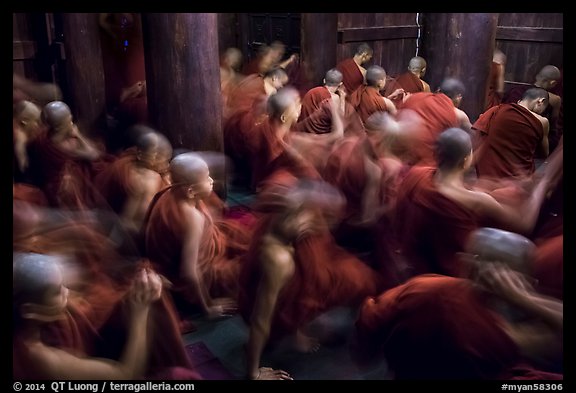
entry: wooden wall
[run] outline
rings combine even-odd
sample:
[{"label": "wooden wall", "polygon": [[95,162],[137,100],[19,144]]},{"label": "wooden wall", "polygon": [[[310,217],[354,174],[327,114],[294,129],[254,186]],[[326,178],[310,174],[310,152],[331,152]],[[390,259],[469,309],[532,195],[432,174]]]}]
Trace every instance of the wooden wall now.
[{"label": "wooden wall", "polygon": [[496,37],[496,47],[502,50],[507,56],[505,78],[508,87],[515,83],[532,83],[536,74],[544,65],[551,64],[562,69],[563,63],[563,13],[500,13],[499,16]]},{"label": "wooden wall", "polygon": [[416,54],[417,42],[419,27],[417,23],[417,13],[339,13],[338,18],[338,40],[337,57],[339,61],[347,57],[352,57],[359,43],[366,42],[374,49],[374,55],[370,65],[374,64],[381,65],[390,76],[395,76],[405,71],[409,61]]}]

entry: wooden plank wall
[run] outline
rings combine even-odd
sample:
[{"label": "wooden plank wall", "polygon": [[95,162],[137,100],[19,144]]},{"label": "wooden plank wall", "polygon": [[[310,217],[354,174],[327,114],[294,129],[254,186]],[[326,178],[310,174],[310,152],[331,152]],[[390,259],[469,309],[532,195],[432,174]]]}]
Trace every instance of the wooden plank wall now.
[{"label": "wooden plank wall", "polygon": [[508,88],[517,83],[532,83],[536,74],[544,65],[551,64],[562,69],[563,63],[563,13],[500,13],[496,37],[496,47],[503,51],[507,56],[507,61],[505,73],[506,87]]},{"label": "wooden plank wall", "polygon": [[405,71],[411,57],[416,55],[416,43],[418,35],[417,13],[338,13],[338,39],[337,60],[339,61],[347,57],[352,57],[359,43],[366,42],[374,49],[374,55],[370,65],[375,64],[380,65],[393,77]]}]

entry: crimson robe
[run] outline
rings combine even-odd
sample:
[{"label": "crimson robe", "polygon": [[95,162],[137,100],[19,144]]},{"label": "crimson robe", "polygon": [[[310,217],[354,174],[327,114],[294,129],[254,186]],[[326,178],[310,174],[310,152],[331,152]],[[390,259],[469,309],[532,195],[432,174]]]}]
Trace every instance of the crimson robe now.
[{"label": "crimson robe", "polygon": [[478,177],[494,177],[498,178],[513,177],[518,178],[529,177],[535,172],[535,165],[534,158],[543,138],[543,127],[541,121],[530,111],[521,105],[514,103],[510,104],[502,104],[489,110],[481,115],[473,126],[478,132],[479,141],[475,149],[475,162]]},{"label": "crimson robe", "polygon": [[467,269],[456,253],[464,251],[468,235],[482,224],[481,217],[458,203],[441,194],[436,188],[433,177],[436,169],[432,167],[415,166],[407,173],[399,187],[394,223],[403,254],[414,270],[412,274],[435,273],[461,277],[467,275]]},{"label": "crimson robe", "polygon": [[[332,132],[332,112],[330,108],[331,102],[325,99],[315,111],[315,112],[303,119],[299,120],[294,127],[295,131],[320,134]],[[349,102],[345,102],[344,114],[339,116],[343,122],[344,136],[359,135],[363,135],[365,132],[362,120],[359,115]]]},{"label": "crimson robe", "polygon": [[484,296],[472,282],[466,279],[430,274],[415,277],[403,284],[374,297],[368,297],[362,304],[356,324],[356,335],[360,350],[373,354],[383,353],[397,379],[497,379],[509,377],[511,370],[521,362],[518,347],[504,330],[502,317],[487,307]]},{"label": "crimson robe", "polygon": [[[143,227],[143,238],[146,255],[157,268],[159,272],[165,275],[173,284],[173,290],[184,297],[187,301],[193,304],[198,304],[199,300],[191,289],[188,281],[181,278],[182,266],[182,256],[185,232],[183,219],[178,200],[173,187],[169,187],[156,194],[150,205]],[[205,218],[205,222],[200,243],[197,263],[201,278],[212,297],[235,297],[238,285],[239,258],[247,249],[250,235],[250,231],[231,220],[223,220],[211,216],[204,202],[200,202],[198,208]]]},{"label": "crimson robe", "polygon": [[376,112],[388,112],[388,109],[384,100],[384,98],[377,89],[369,86],[363,85],[351,94],[349,98],[349,103],[355,108],[364,123],[370,115]]},{"label": "crimson robe", "polygon": [[422,118],[422,127],[409,135],[411,148],[409,161],[422,165],[429,166],[437,165],[434,154],[435,143],[439,135],[448,128],[453,127],[458,127],[459,123],[455,112],[455,108],[451,99],[443,93],[434,93],[422,92],[412,94],[404,103],[401,110],[409,109],[417,113]]},{"label": "crimson robe", "polygon": [[[321,233],[307,234],[297,239],[294,244],[295,274],[280,292],[274,312],[270,336],[271,340],[278,339],[286,334],[293,333],[317,316],[335,306],[357,306],[364,297],[382,290],[380,275],[353,255],[335,244],[327,226]],[[252,239],[251,246],[242,263],[240,278],[239,310],[245,321],[249,323],[258,292],[261,274],[259,254],[263,236],[265,236],[272,213],[262,213],[259,224]],[[279,171],[269,178],[263,187],[289,187],[295,183],[297,178],[286,171]],[[317,211],[319,220],[321,212]]]},{"label": "crimson robe", "polygon": [[336,67],[343,75],[343,83],[346,88],[348,94],[352,94],[355,90],[364,84],[364,76],[356,62],[351,58],[346,58],[337,64]]},{"label": "crimson robe", "polygon": [[301,121],[305,119],[321,107],[321,104],[326,100],[331,99],[331,94],[325,86],[319,86],[309,90],[303,97],[302,102],[301,112],[298,121]]}]

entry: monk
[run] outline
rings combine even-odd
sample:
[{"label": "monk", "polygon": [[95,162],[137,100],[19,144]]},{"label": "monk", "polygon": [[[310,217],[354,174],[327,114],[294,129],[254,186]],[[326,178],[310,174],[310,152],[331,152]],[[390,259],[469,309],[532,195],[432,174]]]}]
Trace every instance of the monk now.
[{"label": "monk", "polygon": [[436,143],[435,154],[437,163],[435,167],[415,166],[407,173],[399,187],[395,215],[395,226],[402,251],[407,260],[413,264],[414,274],[433,273],[462,277],[466,274],[466,266],[462,264],[456,253],[463,251],[466,240],[471,231],[484,224],[530,236],[535,226],[539,211],[547,192],[555,187],[556,176],[561,170],[563,161],[560,152],[556,154],[541,178],[530,183],[529,190],[523,190],[518,184],[511,188],[518,190],[519,194],[517,198],[507,200],[496,194],[497,188],[489,193],[464,182],[464,176],[473,163],[472,141],[469,134],[460,128],[450,128],[440,134]]},{"label": "monk", "polygon": [[41,110],[37,105],[30,101],[22,100],[13,105],[13,127],[14,157],[15,163],[13,172],[15,181],[22,181],[28,178],[26,174],[29,166],[28,146],[39,134],[41,127]]},{"label": "monk", "polygon": [[396,89],[401,88],[405,94],[401,95],[398,95],[391,99],[396,106],[400,105],[402,100],[409,94],[421,92],[431,92],[430,85],[422,79],[425,75],[427,63],[423,57],[419,56],[415,56],[410,59],[407,71],[401,74],[392,81],[386,84],[383,96],[390,96]]},{"label": "monk", "polygon": [[[522,97],[525,91],[530,88],[537,87],[545,89],[549,92],[549,104],[542,115],[548,119],[550,130],[549,135],[551,140],[549,151],[553,151],[557,145],[563,131],[559,126],[558,122],[562,105],[562,100],[560,96],[551,92],[558,84],[562,76],[560,70],[555,65],[546,65],[540,69],[532,85],[519,85],[509,90],[504,96],[502,102],[505,103],[517,103]],[[538,152],[542,154],[545,152]]]},{"label": "monk", "polygon": [[47,104],[42,111],[42,118],[45,128],[38,137],[30,145],[30,170],[35,179],[34,183],[42,188],[52,206],[74,209],[86,209],[91,207],[95,204],[92,181],[92,163],[101,157],[102,153],[93,142],[83,136],[73,121],[70,109],[63,101],[54,101]]},{"label": "monk", "polygon": [[343,83],[343,76],[341,72],[334,68],[327,71],[323,81],[323,86],[319,86],[311,89],[303,96],[301,112],[298,121],[302,121],[320,108],[322,103],[327,99],[331,99],[338,89]]},{"label": "monk", "polygon": [[243,74],[247,76],[253,74],[265,75],[270,70],[276,67],[287,69],[292,64],[298,60],[298,54],[292,54],[287,60],[282,60],[286,49],[284,44],[279,41],[275,41],[268,45],[264,44],[259,49],[256,57],[246,64],[242,71]]},{"label": "monk", "polygon": [[170,184],[168,173],[169,161],[172,155],[172,146],[165,136],[146,126],[139,126],[143,131],[136,142],[136,147],[127,150],[118,159],[108,166],[96,176],[94,181],[96,187],[106,201],[107,205],[119,216],[123,226],[129,232],[138,233],[140,229],[150,203],[155,194]]},{"label": "monk", "polygon": [[390,99],[403,94],[401,89],[394,91],[390,97],[383,97],[380,92],[386,86],[386,72],[381,66],[373,65],[366,70],[366,84],[359,87],[348,97],[350,103],[356,110],[364,123],[370,115],[376,112],[388,112],[395,116],[396,113],[396,107]]},{"label": "monk", "polygon": [[339,62],[336,67],[343,75],[343,81],[347,94],[351,95],[354,91],[365,83],[366,68],[362,66],[371,60],[373,56],[373,49],[366,43],[360,43],[357,48],[353,56],[345,59]]},{"label": "monk", "polygon": [[149,208],[143,227],[143,238],[145,254],[157,267],[159,271],[173,283],[171,291],[189,305],[197,306],[206,315],[213,318],[228,315],[236,309],[235,302],[238,290],[239,259],[248,248],[250,230],[231,221],[212,216],[204,201],[212,195],[213,185],[206,162],[195,153],[189,152],[178,155],[171,160],[170,167],[172,185],[156,194]]},{"label": "monk", "polygon": [[15,73],[13,73],[13,104],[25,100],[33,102],[41,107],[53,101],[62,99],[62,91],[57,85],[52,83],[38,82],[29,79]]},{"label": "monk", "polygon": [[449,127],[459,127],[467,131],[471,129],[471,123],[466,113],[458,108],[465,92],[465,87],[460,80],[453,78],[445,78],[435,93],[429,93],[423,92],[410,94],[399,108],[412,110],[422,118],[422,127],[415,132],[411,132],[407,137],[411,138],[412,149],[404,159],[411,164],[428,165],[435,165],[434,154],[434,144],[439,134]]},{"label": "monk", "polygon": [[14,379],[50,379],[59,380],[82,379],[134,379],[143,377],[148,355],[147,324],[150,305],[159,299],[162,289],[160,277],[152,271],[142,269],[128,296],[131,311],[129,321],[129,334],[121,361],[99,358],[93,358],[54,347],[43,341],[40,333],[44,324],[64,318],[68,312],[68,290],[65,285],[65,278],[60,266],[63,260],[57,256],[30,253],[14,254],[13,263],[13,318],[14,328],[13,343]]},{"label": "monk", "polygon": [[261,366],[261,356],[268,341],[274,341],[291,334],[295,335],[295,345],[298,350],[308,352],[317,350],[319,342],[306,334],[305,325],[321,313],[337,305],[354,307],[364,296],[378,290],[380,281],[378,274],[355,257],[334,244],[329,232],[329,222],[334,223],[342,204],[340,195],[325,183],[306,180],[300,181],[285,171],[279,171],[269,178],[258,197],[257,208],[263,215],[242,268],[241,277],[240,310],[244,319],[249,326],[249,335],[247,347],[247,379],[292,379],[287,372]]},{"label": "monk", "polygon": [[463,258],[471,265],[471,275],[465,279],[432,274],[420,275],[375,297],[365,299],[356,322],[356,340],[365,362],[374,356],[384,355],[397,379],[563,379],[554,369],[554,362],[562,362],[563,303],[536,293],[523,274],[533,255],[534,245],[526,238],[517,234],[491,228],[480,228],[471,233]]},{"label": "monk", "polygon": [[495,48],[493,55],[489,77],[489,82],[487,94],[485,111],[502,103],[502,101],[505,89],[505,74],[506,56],[499,48]]},{"label": "monk", "polygon": [[475,148],[475,164],[477,176],[484,177],[506,178],[510,177],[519,179],[531,177],[536,169],[535,161],[538,149],[541,149],[545,157],[549,155],[549,146],[548,142],[549,124],[548,119],[541,115],[548,105],[549,93],[543,88],[532,88],[525,91],[518,103],[507,103],[496,106],[483,113],[473,125],[478,139]]},{"label": "monk", "polygon": [[[223,110],[228,110],[228,99],[231,93],[237,86],[243,78],[243,74],[240,73],[240,68],[243,56],[241,51],[237,48],[233,47],[229,47],[220,55],[220,76],[222,100],[222,106]],[[230,114],[224,113],[222,118],[228,118]]]}]

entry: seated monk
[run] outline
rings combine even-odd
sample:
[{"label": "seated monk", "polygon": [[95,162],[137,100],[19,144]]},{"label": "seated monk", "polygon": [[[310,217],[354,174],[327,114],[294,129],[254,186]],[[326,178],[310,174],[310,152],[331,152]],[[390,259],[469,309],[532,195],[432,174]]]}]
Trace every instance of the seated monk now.
[{"label": "seated monk", "polygon": [[327,71],[323,81],[324,85],[312,88],[302,97],[302,106],[299,118],[298,119],[299,122],[305,119],[321,107],[321,104],[326,100],[330,99],[336,94],[338,89],[343,83],[342,81],[343,77],[341,72],[334,68]]},{"label": "seated monk", "polygon": [[44,191],[52,206],[71,209],[87,209],[93,207],[95,203],[95,195],[92,182],[93,168],[92,164],[103,154],[92,141],[85,138],[73,122],[70,108],[64,102],[54,101],[47,104],[42,111],[42,118],[45,128],[39,136],[30,144],[30,167],[31,173],[34,177],[34,183]]},{"label": "seated monk", "polygon": [[134,126],[143,130],[136,141],[136,146],[127,150],[117,159],[96,175],[94,182],[97,189],[106,201],[105,207],[109,207],[118,215],[125,230],[137,234],[140,229],[150,202],[156,193],[170,184],[168,177],[168,171],[169,161],[172,155],[172,146],[165,136],[146,126]]},{"label": "seated monk", "polygon": [[408,70],[397,77],[389,83],[386,84],[383,95],[388,96],[398,89],[402,89],[404,93],[403,95],[398,95],[391,99],[396,106],[400,106],[403,99],[409,95],[409,94],[421,92],[431,92],[431,89],[428,83],[422,79],[425,74],[427,64],[424,58],[416,55],[415,57],[411,58],[408,65]]},{"label": "seated monk", "polygon": [[[86,356],[81,345],[90,333],[89,325],[82,326],[78,322],[85,322],[78,317],[74,320],[73,298],[69,298],[68,290],[66,286],[66,272],[62,270],[63,259],[59,256],[30,253],[15,253],[13,260],[13,375],[14,379],[50,379],[54,380],[125,379],[132,380],[144,377],[148,356],[148,318],[151,304],[158,300],[162,291],[162,283],[160,277],[151,270],[141,270],[126,298],[130,311],[128,321],[129,331],[122,358],[117,361]],[[73,348],[63,349],[52,346],[43,339],[42,332],[44,326],[67,317],[71,323],[76,323],[76,343],[72,342]],[[188,378],[198,379],[198,375],[190,371]],[[91,333],[96,337],[93,329]]]},{"label": "seated monk", "polygon": [[397,89],[388,97],[382,96],[380,92],[386,85],[386,72],[381,66],[373,65],[366,70],[366,83],[355,90],[348,98],[349,103],[354,107],[364,123],[370,115],[376,112],[388,112],[395,116],[396,113],[396,107],[390,99],[403,94],[402,89]]},{"label": "seated monk", "polygon": [[561,302],[536,293],[523,274],[533,258],[534,246],[528,239],[515,233],[489,228],[480,228],[472,232],[462,258],[471,266],[469,278],[458,278],[432,274],[420,275],[375,297],[365,299],[356,322],[355,357],[361,363],[366,363],[375,356],[384,356],[397,379],[563,379],[555,370],[555,362],[561,362],[563,334],[563,306]]},{"label": "seated monk", "polygon": [[450,127],[459,127],[467,131],[471,129],[470,119],[459,107],[466,89],[461,81],[453,78],[445,78],[435,93],[420,92],[409,95],[398,110],[408,109],[413,111],[422,118],[422,126],[409,134],[411,149],[405,160],[412,164],[427,165],[435,165],[434,154],[434,144],[439,134]]},{"label": "seated monk", "polygon": [[335,306],[356,306],[363,297],[381,289],[379,275],[358,259],[335,244],[330,234],[330,224],[334,223],[342,204],[342,198],[335,189],[323,182],[297,179],[286,171],[278,171],[264,184],[256,205],[262,216],[248,253],[242,266],[239,304],[241,313],[249,328],[247,351],[247,379],[292,379],[287,372],[261,366],[261,357],[268,341],[274,342],[290,335],[295,335],[296,350],[311,352],[318,349],[319,341],[306,334],[306,324],[322,313]]},{"label": "seated monk", "polygon": [[462,251],[466,240],[471,231],[482,225],[488,225],[530,236],[537,221],[540,208],[548,191],[554,188],[558,173],[561,171],[563,159],[560,153],[554,155],[541,178],[526,184],[512,184],[509,188],[518,191],[518,197],[505,199],[505,188],[499,187],[487,192],[464,182],[464,176],[471,166],[473,159],[471,136],[465,131],[458,128],[450,128],[440,134],[436,143],[436,151],[437,167],[414,166],[405,176],[399,187],[395,215],[395,227],[404,257],[413,264],[414,274],[435,273],[462,277],[465,273],[466,266],[462,264],[456,253]]},{"label": "seated monk", "polygon": [[188,305],[198,306],[207,317],[218,317],[227,315],[236,309],[235,300],[237,296],[240,258],[248,248],[251,231],[232,220],[226,220],[212,215],[204,200],[213,196],[213,183],[207,164],[198,154],[188,152],[175,156],[170,163],[170,173],[172,180],[172,185],[157,193],[150,205],[143,227],[143,244],[145,255],[172,283],[171,292]]},{"label": "seated monk", "polygon": [[29,164],[28,149],[29,144],[38,136],[41,128],[41,109],[31,101],[23,100],[14,104],[13,109],[13,139],[14,143],[13,147],[14,155],[13,175],[16,182],[29,180],[27,174]]},{"label": "seated monk", "polygon": [[548,105],[548,92],[541,88],[532,88],[527,90],[517,103],[507,103],[496,106],[483,113],[474,124],[473,128],[477,131],[475,145],[475,169],[478,177],[509,178],[530,178],[536,170],[535,160],[540,150],[545,158],[549,153],[549,145],[548,141],[549,125],[548,119],[541,115]]},{"label": "seated monk", "polygon": [[360,43],[357,48],[353,56],[342,60],[335,66],[343,75],[343,83],[346,89],[346,93],[350,96],[354,91],[365,83],[365,79],[366,69],[362,66],[371,60],[373,56],[373,49],[366,43]]}]

